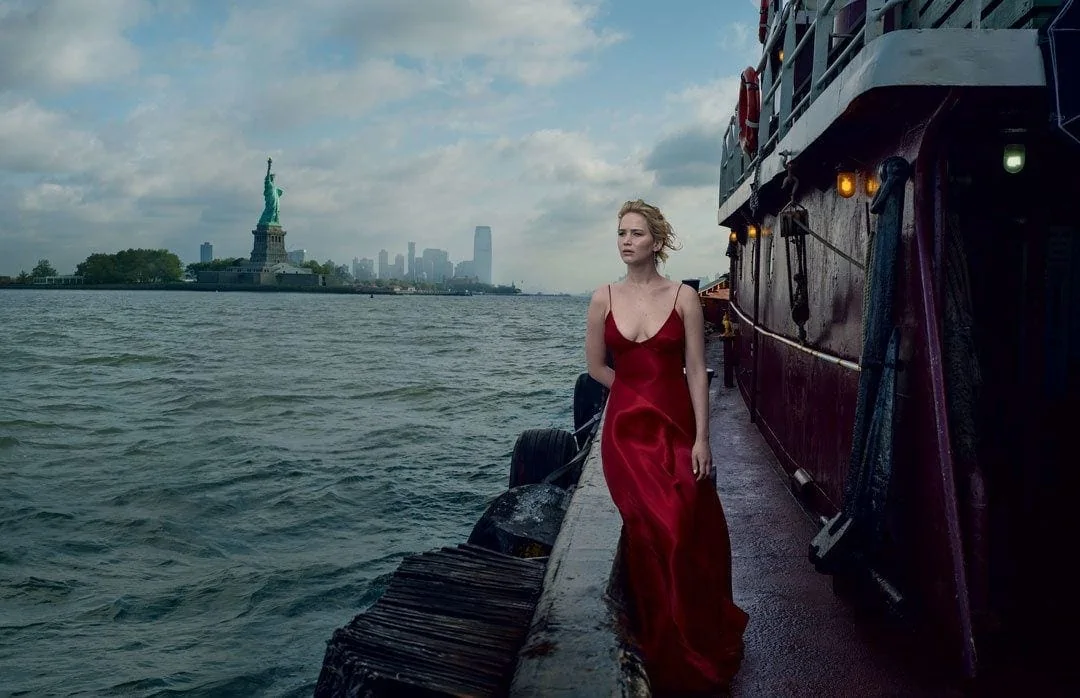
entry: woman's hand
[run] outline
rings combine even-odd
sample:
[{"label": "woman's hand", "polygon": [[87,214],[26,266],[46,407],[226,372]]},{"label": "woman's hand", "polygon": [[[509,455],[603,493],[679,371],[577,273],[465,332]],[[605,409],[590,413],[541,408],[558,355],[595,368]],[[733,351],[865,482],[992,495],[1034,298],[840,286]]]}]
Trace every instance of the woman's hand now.
[{"label": "woman's hand", "polygon": [[697,481],[703,480],[711,475],[713,467],[712,461],[711,446],[707,440],[696,440],[692,449],[692,463],[693,473]]}]

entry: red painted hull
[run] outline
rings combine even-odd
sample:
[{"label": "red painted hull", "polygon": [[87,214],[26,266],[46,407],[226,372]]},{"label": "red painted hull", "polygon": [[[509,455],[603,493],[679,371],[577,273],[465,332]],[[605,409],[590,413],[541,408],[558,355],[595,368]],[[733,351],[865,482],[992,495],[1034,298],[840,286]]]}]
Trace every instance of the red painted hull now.
[{"label": "red painted hull", "polygon": [[[917,618],[950,669],[971,678],[999,640],[1048,630],[1045,614],[1076,613],[1069,592],[1047,573],[1046,559],[1067,546],[1065,495],[1042,486],[1080,487],[1071,468],[1052,463],[1047,444],[1074,449],[1062,414],[1080,415],[1080,283],[1067,281],[1080,267],[1080,230],[1070,203],[1080,188],[1074,156],[1045,125],[1044,96],[1019,89],[952,91],[907,88],[865,97],[803,162],[825,162],[819,152],[860,164],[900,155],[914,166],[906,187],[894,321],[900,327],[903,369],[898,376],[896,435],[884,564],[892,580],[917,605]],[[807,240],[810,315],[805,346],[834,359],[823,359],[801,349],[791,313],[785,241],[776,233],[778,212],[788,197],[774,185],[762,189],[757,223],[762,233],[742,246],[731,267],[733,305],[741,319],[736,347],[738,386],[758,426],[788,473],[803,469],[814,479],[804,502],[813,513],[829,517],[841,506],[850,457],[860,372],[836,361],[860,362],[864,271],[814,239]],[[977,443],[966,457],[957,440],[966,437],[966,422],[949,411],[956,396],[944,338],[947,250],[951,235],[965,239],[975,316],[972,331],[982,375],[976,402]],[[808,211],[810,228],[858,262],[866,257],[869,196],[839,197],[832,186],[835,170],[803,166],[795,172],[802,183],[795,200]],[[1030,165],[1022,178],[1002,173],[1000,133],[1004,127],[1025,128]],[[1027,613],[1027,599],[1039,594],[1038,612]],[[1012,441],[1001,436],[1003,428],[1014,428]],[[1057,390],[1047,376],[1065,383]]]}]

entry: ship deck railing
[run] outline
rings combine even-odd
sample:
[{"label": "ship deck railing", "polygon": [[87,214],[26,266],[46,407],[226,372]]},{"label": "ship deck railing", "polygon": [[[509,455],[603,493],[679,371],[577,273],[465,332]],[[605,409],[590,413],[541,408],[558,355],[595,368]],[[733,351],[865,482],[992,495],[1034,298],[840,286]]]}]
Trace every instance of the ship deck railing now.
[{"label": "ship deck railing", "polygon": [[[862,48],[888,31],[907,29],[969,28],[974,29],[1019,29],[1039,26],[1055,13],[1063,0],[1007,0],[997,4],[985,0],[867,0],[865,14],[853,23],[849,34],[833,34],[834,21],[839,11],[839,0],[817,0],[818,9],[808,9],[805,0],[790,0],[778,12],[773,3],[769,3],[767,32],[761,58],[755,69],[759,76],[761,101],[756,152],[751,157],[740,144],[737,114],[732,115],[722,135],[722,147],[719,198],[722,205],[772,152],[796,121],[836,78],[842,70]],[[809,77],[795,75],[798,59],[806,50],[814,53]],[[783,60],[773,59],[782,50]],[[799,27],[807,27],[799,39]]]}]

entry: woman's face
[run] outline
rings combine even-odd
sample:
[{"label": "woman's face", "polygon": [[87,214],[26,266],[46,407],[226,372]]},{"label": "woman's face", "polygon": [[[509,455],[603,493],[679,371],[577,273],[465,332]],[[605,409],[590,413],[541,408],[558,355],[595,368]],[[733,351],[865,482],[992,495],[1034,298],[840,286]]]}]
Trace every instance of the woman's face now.
[{"label": "woman's face", "polygon": [[622,261],[627,264],[636,263],[646,260],[652,260],[657,250],[657,246],[651,234],[646,220],[642,214],[632,212],[626,214],[620,219],[617,235],[618,247]]}]

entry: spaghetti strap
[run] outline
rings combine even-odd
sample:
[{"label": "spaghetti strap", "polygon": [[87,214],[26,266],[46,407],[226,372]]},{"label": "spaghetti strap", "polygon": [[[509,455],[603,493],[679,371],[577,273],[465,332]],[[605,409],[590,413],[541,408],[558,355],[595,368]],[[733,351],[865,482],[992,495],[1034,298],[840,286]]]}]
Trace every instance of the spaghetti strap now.
[{"label": "spaghetti strap", "polygon": [[611,288],[611,284],[607,285],[609,296],[609,306],[608,313],[610,314],[612,311],[612,301]]},{"label": "spaghetti strap", "polygon": [[681,284],[678,286],[676,294],[674,299],[673,304],[672,310],[674,310],[677,305],[677,301],[683,284],[679,283]]}]

